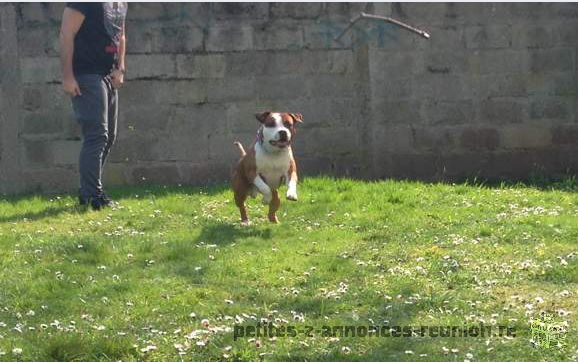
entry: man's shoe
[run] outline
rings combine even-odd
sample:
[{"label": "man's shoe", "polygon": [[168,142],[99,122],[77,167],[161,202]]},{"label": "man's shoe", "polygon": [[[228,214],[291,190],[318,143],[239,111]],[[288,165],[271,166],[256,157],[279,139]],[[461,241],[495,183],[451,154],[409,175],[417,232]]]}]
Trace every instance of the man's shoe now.
[{"label": "man's shoe", "polygon": [[108,198],[105,194],[103,194],[99,196],[92,199],[91,200],[91,205],[94,210],[99,210],[103,208],[116,206],[118,204],[117,203]]},{"label": "man's shoe", "polygon": [[115,202],[108,198],[106,194],[103,193],[101,197],[103,203],[107,206],[112,206],[116,203]]},{"label": "man's shoe", "polygon": [[93,210],[101,210],[102,208],[109,207],[117,205],[117,203],[108,198],[105,193],[101,195],[89,197],[90,198],[84,198],[81,196],[78,197],[79,203],[82,206],[90,205]]},{"label": "man's shoe", "polygon": [[97,197],[91,198],[90,203],[93,210],[97,211],[102,209],[109,206],[108,205],[108,204],[101,195]]}]

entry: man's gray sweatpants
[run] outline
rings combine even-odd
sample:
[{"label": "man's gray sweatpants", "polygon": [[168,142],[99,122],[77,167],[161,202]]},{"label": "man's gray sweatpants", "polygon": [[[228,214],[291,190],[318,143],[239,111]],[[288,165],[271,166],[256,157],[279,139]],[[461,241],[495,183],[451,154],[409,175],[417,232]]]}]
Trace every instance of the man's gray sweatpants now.
[{"label": "man's gray sweatpants", "polygon": [[76,79],[82,95],[72,98],[73,107],[77,120],[81,126],[83,141],[79,159],[80,187],[80,198],[85,201],[103,195],[103,188],[101,179],[103,166],[116,137],[118,112],[118,91],[112,88],[110,80],[107,76],[95,74],[76,75]]}]

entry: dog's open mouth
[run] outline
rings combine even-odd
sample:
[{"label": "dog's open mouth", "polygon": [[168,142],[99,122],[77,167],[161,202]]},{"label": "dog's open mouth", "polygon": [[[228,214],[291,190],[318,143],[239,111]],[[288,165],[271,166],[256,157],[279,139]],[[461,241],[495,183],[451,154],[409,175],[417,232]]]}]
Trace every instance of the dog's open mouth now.
[{"label": "dog's open mouth", "polygon": [[278,141],[272,140],[268,142],[273,146],[281,148],[285,148],[289,146],[290,145],[290,141]]}]

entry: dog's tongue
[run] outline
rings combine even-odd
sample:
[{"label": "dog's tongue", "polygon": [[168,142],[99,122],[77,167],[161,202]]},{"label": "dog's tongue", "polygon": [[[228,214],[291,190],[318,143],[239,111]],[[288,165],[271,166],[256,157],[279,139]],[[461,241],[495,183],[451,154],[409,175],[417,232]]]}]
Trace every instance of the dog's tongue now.
[{"label": "dog's tongue", "polygon": [[286,147],[290,144],[289,143],[288,141],[270,141],[270,142],[273,146],[280,147]]}]

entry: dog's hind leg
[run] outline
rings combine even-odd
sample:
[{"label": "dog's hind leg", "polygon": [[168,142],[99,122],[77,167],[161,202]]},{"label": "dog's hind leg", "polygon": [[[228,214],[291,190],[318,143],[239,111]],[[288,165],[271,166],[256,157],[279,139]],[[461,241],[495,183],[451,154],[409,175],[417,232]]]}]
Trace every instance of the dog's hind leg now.
[{"label": "dog's hind leg", "polygon": [[276,215],[276,213],[278,210],[280,206],[280,201],[279,197],[278,192],[277,190],[271,190],[272,192],[272,198],[269,204],[269,210],[268,217],[270,222],[274,223],[278,223],[278,219]]},{"label": "dog's hind leg", "polygon": [[247,210],[245,204],[251,185],[241,178],[238,173],[234,173],[232,181],[232,187],[233,189],[235,202],[240,211],[241,221],[243,225],[249,225]]},{"label": "dog's hind leg", "polygon": [[242,225],[246,226],[249,225],[248,215],[246,210],[245,201],[247,197],[248,196],[246,192],[240,192],[242,193],[235,192],[235,201],[240,211],[241,221]]}]

